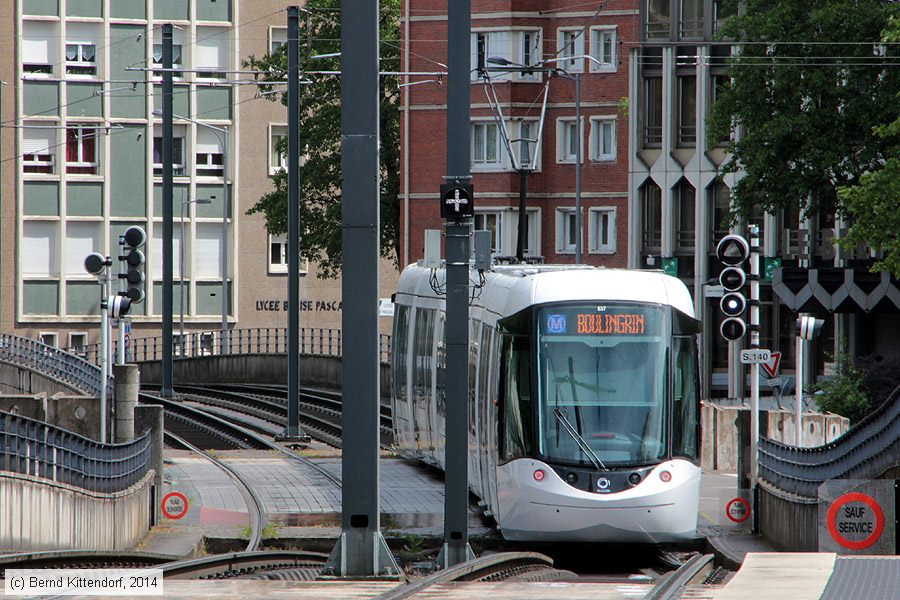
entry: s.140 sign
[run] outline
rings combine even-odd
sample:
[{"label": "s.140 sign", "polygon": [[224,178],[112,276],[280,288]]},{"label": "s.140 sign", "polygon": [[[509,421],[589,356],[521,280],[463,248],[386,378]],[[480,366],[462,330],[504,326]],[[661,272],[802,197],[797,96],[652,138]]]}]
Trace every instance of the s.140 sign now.
[{"label": "s.140 sign", "polygon": [[750,349],[740,351],[740,362],[743,364],[759,364],[768,363],[771,359],[771,351],[768,349]]}]

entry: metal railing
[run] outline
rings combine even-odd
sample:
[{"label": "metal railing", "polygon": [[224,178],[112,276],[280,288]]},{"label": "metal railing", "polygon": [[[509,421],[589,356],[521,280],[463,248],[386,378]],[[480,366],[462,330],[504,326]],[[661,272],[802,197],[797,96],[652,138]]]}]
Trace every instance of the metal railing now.
[{"label": "metal railing", "polygon": [[10,413],[0,412],[0,470],[38,477],[96,492],[110,493],[124,490],[138,482],[148,471],[150,464],[151,443],[149,431],[133,441],[119,444],[103,444],[58,427]]},{"label": "metal railing", "polygon": [[[0,334],[0,361],[28,368],[70,385],[87,395],[99,396],[101,375],[99,367],[87,361],[84,356],[44,344],[39,341],[8,334]],[[114,380],[108,376],[107,383],[107,394],[110,399],[115,397]],[[99,349],[96,360],[99,364]]]},{"label": "metal railing", "polygon": [[883,404],[843,435],[830,444],[814,448],[802,448],[790,446],[764,438],[759,442],[759,474],[761,479],[784,491],[807,498],[816,498],[818,488],[825,480],[838,478],[865,479],[877,477],[900,462],[900,387],[898,387]]},{"label": "metal railing", "polygon": [[[185,333],[183,340],[178,334],[173,335],[173,354],[176,359],[218,355],[253,354],[286,354],[288,344],[286,328],[253,328],[229,330],[227,338],[223,340],[221,330]],[[342,356],[343,332],[338,329],[314,328],[300,328],[299,346],[301,354],[329,356]],[[126,362],[141,362],[162,360],[162,336],[131,339],[126,348]],[[74,353],[84,357],[90,361],[99,362],[101,351],[98,344],[69,349]],[[379,359],[383,362],[389,361],[391,349],[391,335],[379,334]],[[117,350],[118,342],[113,342],[113,356]]]}]

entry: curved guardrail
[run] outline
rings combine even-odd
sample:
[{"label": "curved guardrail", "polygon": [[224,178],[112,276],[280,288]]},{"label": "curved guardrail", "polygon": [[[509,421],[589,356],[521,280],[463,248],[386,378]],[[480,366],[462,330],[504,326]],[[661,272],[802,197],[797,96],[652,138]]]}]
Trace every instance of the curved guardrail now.
[{"label": "curved guardrail", "polygon": [[[253,354],[286,354],[288,342],[286,328],[231,329],[223,341],[221,330],[185,333],[182,340],[177,334],[173,336],[173,357],[178,358],[191,358],[214,355]],[[300,328],[299,337],[300,353],[327,356],[341,356],[343,338],[341,329],[317,328]],[[128,362],[139,362],[161,360],[163,347],[161,336],[131,339],[126,350]],[[95,363],[100,361],[101,350],[98,344],[70,348],[69,351]],[[391,335],[379,334],[379,356],[384,363],[389,360],[391,349]],[[114,355],[119,343],[114,339],[112,348]]]},{"label": "curved guardrail", "polygon": [[838,439],[829,444],[813,448],[802,448],[790,446],[767,439],[761,439],[759,445],[759,474],[761,479],[781,490],[806,498],[816,498],[819,485],[828,479],[843,478],[865,479],[879,476],[887,470],[900,462],[900,388],[898,386],[883,404]]},{"label": "curved guardrail", "polygon": [[132,441],[116,444],[104,444],[43,422],[5,412],[0,412],[0,470],[38,477],[96,492],[111,493],[125,490],[142,479],[150,468],[151,442],[149,431]]},{"label": "curved guardrail", "polygon": [[[4,333],[0,335],[0,361],[24,367],[66,383],[88,395],[99,396],[101,375],[100,368],[77,355],[45,344],[39,341]],[[114,398],[114,381],[110,376],[107,380],[107,392],[110,399]]]}]

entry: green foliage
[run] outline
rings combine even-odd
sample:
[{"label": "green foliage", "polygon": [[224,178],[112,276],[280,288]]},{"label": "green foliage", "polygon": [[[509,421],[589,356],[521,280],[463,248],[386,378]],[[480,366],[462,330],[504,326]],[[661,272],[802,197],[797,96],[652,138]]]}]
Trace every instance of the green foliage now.
[{"label": "green foliage", "polygon": [[[300,86],[301,115],[300,120],[301,155],[305,161],[301,170],[300,209],[300,252],[303,257],[318,262],[320,277],[332,277],[338,275],[341,265],[341,99],[340,78],[333,75],[315,75],[311,71],[340,71],[340,57],[317,59],[309,57],[340,52],[340,0],[311,0],[304,5],[310,12],[301,14],[300,71],[313,84]],[[380,153],[381,168],[380,191],[381,250],[384,257],[395,256],[399,239],[399,84],[397,76],[381,76]],[[264,213],[268,232],[278,234],[287,232],[287,173],[283,170],[274,176],[274,190],[264,194],[246,213]],[[381,71],[398,71],[400,66],[399,45],[399,0],[384,0],[380,3]],[[251,55],[244,63],[244,67],[267,72],[256,78],[261,81],[284,81],[287,76],[287,49],[285,44],[277,52],[257,58]],[[286,105],[286,91],[279,86],[279,93],[267,96]],[[275,88],[262,86],[260,91],[270,91]],[[345,109],[354,110],[352,104]]]},{"label": "green foliage", "polygon": [[836,373],[831,379],[817,383],[814,389],[818,392],[815,397],[817,404],[821,410],[841,415],[847,417],[852,425],[858,422],[873,408],[870,395],[865,385],[866,375],[864,370],[853,365],[852,358],[848,353],[843,352],[836,355]]},{"label": "green foliage", "polygon": [[[885,250],[885,258],[873,264],[871,271],[887,270],[900,279],[900,209],[900,123],[900,115],[891,122],[874,127],[874,133],[886,143],[889,149],[888,157],[882,167],[863,175],[858,185],[840,188],[839,195],[842,207],[851,219],[852,225],[844,242],[853,245],[867,245]],[[900,44],[900,16],[892,16],[883,34],[882,40],[889,43]],[[895,95],[894,105],[900,105],[900,90]]]},{"label": "green foliage", "polygon": [[[838,205],[837,188],[859,184],[864,175],[879,169],[897,148],[890,138],[877,134],[875,126],[894,122],[900,113],[897,95],[900,90],[900,69],[884,64],[896,61],[900,47],[888,44],[884,58],[874,55],[874,44],[900,11],[900,4],[874,0],[859,0],[849,9],[845,0],[744,0],[741,14],[731,19],[723,30],[723,37],[746,43],[731,62],[732,84],[721,91],[709,123],[709,140],[725,137],[734,125],[740,127],[740,136],[730,145],[731,157],[722,171],[745,173],[734,189],[734,213],[748,216],[755,205],[770,210],[792,207],[807,211],[832,210]],[[859,229],[858,237],[868,235],[868,230]],[[872,181],[868,189],[881,183]]]}]

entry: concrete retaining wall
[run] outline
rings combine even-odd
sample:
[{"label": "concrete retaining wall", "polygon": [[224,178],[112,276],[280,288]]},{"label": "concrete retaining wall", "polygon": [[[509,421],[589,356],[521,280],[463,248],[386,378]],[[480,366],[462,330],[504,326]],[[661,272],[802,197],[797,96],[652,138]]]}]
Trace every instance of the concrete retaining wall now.
[{"label": "concrete retaining wall", "polygon": [[30,395],[0,395],[0,410],[46,422],[94,440],[100,440],[100,403],[98,398],[68,393],[59,393],[49,396],[45,393]]},{"label": "concrete retaining wall", "polygon": [[[748,406],[726,406],[704,402],[701,411],[702,439],[702,465],[704,469],[736,472],[738,464],[738,433],[735,420],[740,412],[749,410]],[[843,435],[849,428],[848,418],[829,413],[803,413],[804,428],[803,437],[804,446],[809,447],[824,445]],[[793,412],[782,410],[761,411],[760,420],[760,429],[770,439],[792,445],[795,443],[795,416]]]},{"label": "concrete retaining wall", "polygon": [[759,520],[759,531],[764,538],[780,550],[792,552],[818,552],[818,501],[789,496],[784,493],[768,487],[764,482],[760,482],[758,514]]},{"label": "concrete retaining wall", "polygon": [[0,473],[0,551],[26,551],[76,549],[107,550],[127,550],[137,544],[148,533],[151,520],[151,491],[156,472],[150,470],[142,480],[127,490],[109,494],[90,492],[67,485],[31,476],[7,472]]},{"label": "concrete retaining wall", "polygon": [[[287,383],[287,357],[283,354],[245,354],[237,356],[212,356],[178,359],[173,362],[173,380],[176,385],[180,382],[203,383],[211,382],[230,383]],[[332,356],[302,355],[300,359],[300,384],[304,387],[315,387],[336,390],[341,389],[341,358]],[[141,383],[150,383],[159,385],[162,381],[161,361],[139,363]],[[390,398],[390,377],[388,364],[381,364],[381,397]]]}]

